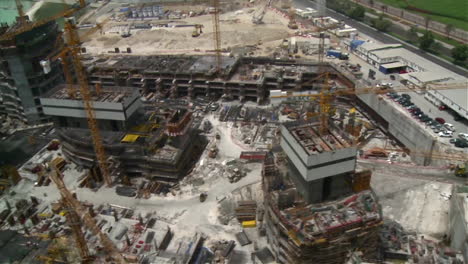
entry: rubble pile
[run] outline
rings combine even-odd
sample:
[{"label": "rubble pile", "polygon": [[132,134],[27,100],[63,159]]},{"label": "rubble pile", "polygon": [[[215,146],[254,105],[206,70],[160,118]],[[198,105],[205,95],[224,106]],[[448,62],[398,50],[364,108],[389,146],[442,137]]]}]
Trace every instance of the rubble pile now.
[{"label": "rubble pile", "polygon": [[389,220],[385,220],[380,233],[380,238],[385,260],[386,259],[394,259],[398,260],[409,261],[412,263],[440,263],[449,264],[464,263],[461,253],[453,250],[443,244],[443,243],[434,241],[423,236],[418,236],[417,233],[405,231],[401,225],[394,221]]},{"label": "rubble pile", "polygon": [[220,240],[215,242],[214,243],[210,248],[214,255],[213,263],[227,263],[228,259],[236,245],[235,241],[231,240],[230,241],[224,240]]}]

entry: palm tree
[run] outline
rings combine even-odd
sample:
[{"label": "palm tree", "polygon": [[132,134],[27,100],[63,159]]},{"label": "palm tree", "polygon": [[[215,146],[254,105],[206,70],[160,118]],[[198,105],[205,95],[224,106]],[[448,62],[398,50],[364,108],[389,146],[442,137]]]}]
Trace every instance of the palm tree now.
[{"label": "palm tree", "polygon": [[450,33],[453,31],[454,27],[452,24],[446,24],[445,29],[446,35],[447,33],[447,38],[450,39]]},{"label": "palm tree", "polygon": [[426,31],[427,29],[428,31],[428,27],[431,20],[431,18],[427,16],[425,16],[424,18],[425,22],[424,20],[425,24]]}]

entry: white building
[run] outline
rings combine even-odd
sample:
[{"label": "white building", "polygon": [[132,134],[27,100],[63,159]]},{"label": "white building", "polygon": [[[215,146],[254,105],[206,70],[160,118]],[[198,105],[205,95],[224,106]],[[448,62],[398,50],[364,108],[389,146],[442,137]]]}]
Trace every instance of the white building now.
[{"label": "white building", "polygon": [[341,37],[350,37],[352,33],[357,33],[357,29],[354,28],[350,26],[346,25],[343,26],[345,27],[336,29],[333,32],[336,36]]},{"label": "white building", "polygon": [[462,117],[468,120],[468,80],[463,83],[457,83],[460,87],[460,89],[440,89],[434,90],[430,89],[431,85],[428,86],[428,89],[425,95],[425,98],[434,104],[438,106],[445,105],[450,108],[457,113]]}]

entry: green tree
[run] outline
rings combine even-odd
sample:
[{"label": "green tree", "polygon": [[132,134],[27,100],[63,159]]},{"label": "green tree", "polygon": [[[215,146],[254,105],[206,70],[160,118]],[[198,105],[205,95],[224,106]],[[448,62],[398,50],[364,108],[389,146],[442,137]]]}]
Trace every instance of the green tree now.
[{"label": "green tree", "polygon": [[407,30],[406,35],[407,37],[410,42],[417,42],[419,38],[417,30],[417,28],[416,26],[412,26]]},{"label": "green tree", "polygon": [[348,14],[351,18],[362,21],[364,19],[365,13],[365,8],[361,6],[357,6],[353,8],[352,8],[350,12]]},{"label": "green tree", "polygon": [[434,52],[438,54],[441,53],[441,52],[443,48],[442,44],[440,42],[436,41],[433,41],[435,42],[431,45],[430,49]]},{"label": "green tree", "polygon": [[419,39],[419,45],[420,49],[424,50],[425,51],[429,51],[434,42],[435,42],[434,37],[430,31],[426,31],[423,36]]},{"label": "green tree", "polygon": [[453,58],[456,64],[460,64],[465,65],[468,58],[468,45],[460,45],[455,47],[451,50],[452,58]]},{"label": "green tree", "polygon": [[388,29],[392,24],[392,22],[388,20],[383,18],[383,15],[380,15],[378,19],[373,19],[371,22],[372,26],[378,30],[384,32],[388,31]]}]

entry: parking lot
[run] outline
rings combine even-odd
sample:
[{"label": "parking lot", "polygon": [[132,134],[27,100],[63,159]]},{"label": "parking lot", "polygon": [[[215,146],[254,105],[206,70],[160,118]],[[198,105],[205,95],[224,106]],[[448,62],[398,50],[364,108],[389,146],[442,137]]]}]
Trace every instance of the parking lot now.
[{"label": "parking lot", "polygon": [[456,122],[452,116],[444,110],[440,110],[429,102],[423,98],[421,99],[422,96],[414,92],[399,93],[393,92],[387,94],[387,98],[393,102],[396,108],[400,108],[408,117],[413,119],[415,123],[423,127],[441,142],[452,145],[456,148],[460,149],[463,148],[468,148],[468,141],[459,137],[459,133],[464,133],[465,125],[459,122]]}]

